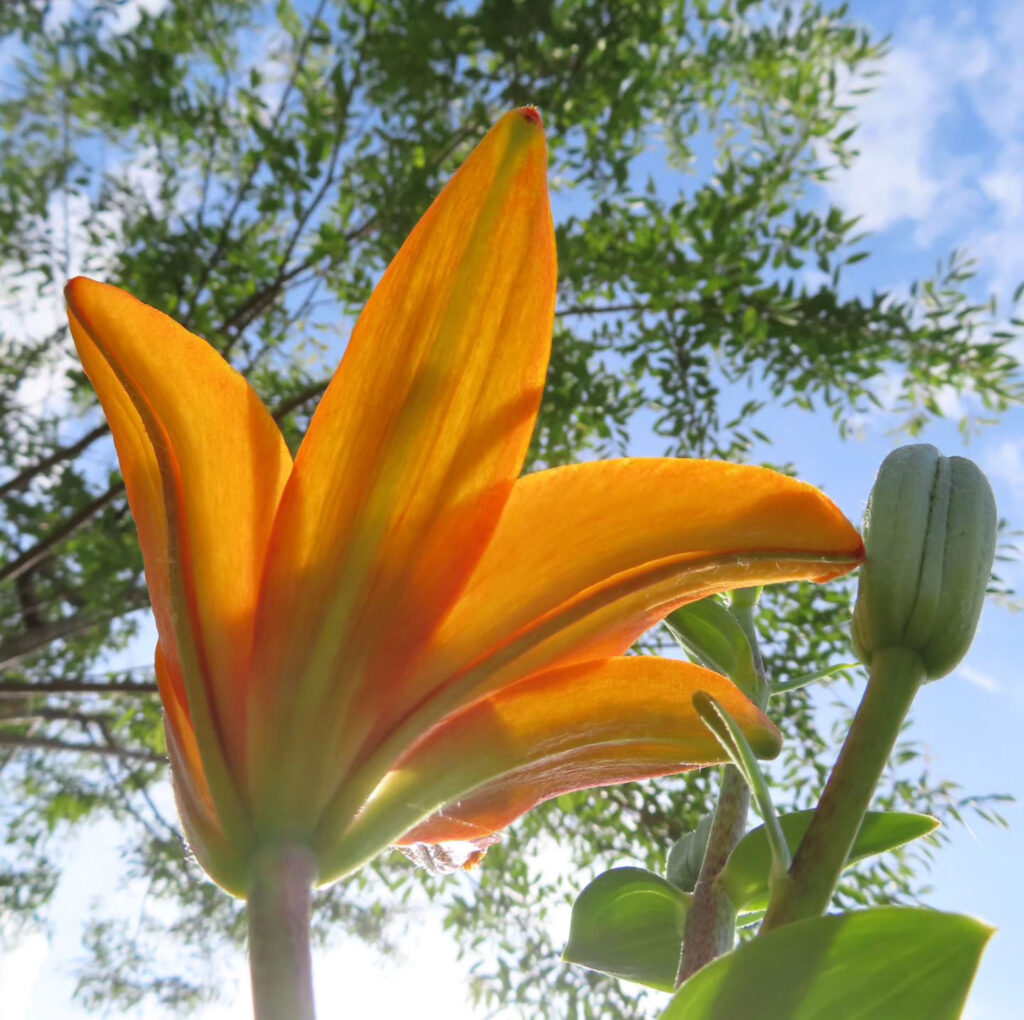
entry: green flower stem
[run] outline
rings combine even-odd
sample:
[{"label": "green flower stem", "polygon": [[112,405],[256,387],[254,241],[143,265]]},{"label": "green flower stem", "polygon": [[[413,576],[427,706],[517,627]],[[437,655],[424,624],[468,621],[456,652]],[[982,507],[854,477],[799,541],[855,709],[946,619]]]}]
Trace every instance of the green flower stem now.
[{"label": "green flower stem", "polygon": [[255,1020],[314,1020],[310,939],[311,890],[316,878],[316,863],[311,853],[300,846],[265,853],[254,862],[248,900],[249,951]]},{"label": "green flower stem", "polygon": [[869,683],[810,825],[790,868],[790,880],[774,891],[762,927],[762,932],[802,919],[820,916],[825,912],[879,780],[890,757],[911,704],[926,674],[922,658],[912,650],[895,647],[877,650],[871,659]]},{"label": "green flower stem", "polygon": [[750,789],[758,810],[764,821],[764,829],[772,855],[772,875],[785,875],[791,863],[789,847],[774,808],[767,782],[754,753],[741,729],[725,708],[714,698],[701,691],[693,696],[694,705],[704,722],[720,742],[743,777]]},{"label": "green flower stem", "polygon": [[707,847],[693,895],[684,935],[683,947],[676,983],[680,985],[699,969],[729,950],[735,937],[736,908],[717,880],[735,846],[745,833],[750,799],[750,789],[739,770],[732,764],[721,769],[721,785]]},{"label": "green flower stem", "polygon": [[[732,764],[721,769],[721,785],[707,847],[695,888],[684,935],[683,947],[676,981],[677,987],[698,970],[730,949],[735,938],[736,908],[719,882],[719,877],[732,851],[745,833],[750,801],[750,788],[739,770]],[[753,610],[761,589],[733,593],[732,610],[748,638],[759,683],[751,698],[762,710],[767,701],[768,689],[753,620]]]}]

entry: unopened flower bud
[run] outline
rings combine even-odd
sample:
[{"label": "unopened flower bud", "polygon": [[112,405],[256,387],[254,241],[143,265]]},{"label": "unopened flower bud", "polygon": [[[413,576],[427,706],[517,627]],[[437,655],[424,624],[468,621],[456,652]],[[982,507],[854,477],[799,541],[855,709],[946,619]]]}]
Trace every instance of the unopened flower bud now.
[{"label": "unopened flower bud", "polygon": [[994,497],[986,477],[972,461],[959,457],[944,458],[933,446],[922,444],[902,447],[889,455],[881,466],[869,500],[864,527],[866,561],[862,568],[853,621],[853,638],[858,657],[867,664],[880,649],[903,647],[921,656],[928,680],[948,674],[966,654],[976,629],[994,557],[997,519]]}]

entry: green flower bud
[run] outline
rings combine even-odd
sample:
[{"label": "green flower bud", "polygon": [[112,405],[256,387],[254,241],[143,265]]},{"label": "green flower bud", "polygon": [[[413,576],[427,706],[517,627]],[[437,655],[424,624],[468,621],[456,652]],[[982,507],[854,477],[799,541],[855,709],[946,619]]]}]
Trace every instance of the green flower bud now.
[{"label": "green flower bud", "polygon": [[853,642],[860,660],[867,664],[879,649],[900,647],[914,651],[922,658],[928,680],[950,673],[968,651],[976,629],[994,558],[997,518],[994,497],[986,477],[972,461],[959,457],[944,457],[930,444],[902,446],[883,461],[870,497],[864,524],[866,560],[861,572],[853,622]]}]

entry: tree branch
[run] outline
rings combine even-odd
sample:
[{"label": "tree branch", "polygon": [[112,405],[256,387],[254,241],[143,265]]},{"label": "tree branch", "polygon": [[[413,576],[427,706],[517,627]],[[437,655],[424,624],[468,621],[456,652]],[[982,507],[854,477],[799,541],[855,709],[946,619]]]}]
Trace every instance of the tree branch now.
[{"label": "tree branch", "polygon": [[[217,243],[205,266],[204,272],[197,284],[192,299],[193,308],[207,283],[213,270],[225,252],[229,235],[236,215],[241,207],[263,161],[262,156],[253,162],[235,197],[235,199],[222,224]],[[271,135],[275,132],[285,111],[304,61],[307,49],[312,39],[312,26],[321,18],[327,0],[321,0],[299,45],[294,66],[269,126]]]},{"label": "tree branch", "polygon": [[27,694],[43,695],[62,694],[109,694],[143,696],[158,694],[158,685],[154,682],[115,681],[109,682],[91,682],[73,679],[35,682],[29,681],[0,681],[0,699],[7,697],[21,697]]},{"label": "tree branch", "polygon": [[65,751],[114,757],[126,760],[144,761],[155,764],[166,764],[167,758],[154,752],[138,749],[123,748],[119,746],[111,747],[103,744],[68,742],[52,738],[31,737],[4,733],[0,733],[0,746],[25,749],[37,749],[55,751]]},{"label": "tree branch", "polygon": [[84,611],[20,634],[0,644],[0,673],[55,641],[116,619],[135,609],[145,607],[149,603],[148,592],[138,591],[126,597],[121,609],[117,613],[100,614]]},{"label": "tree branch", "polygon": [[[124,481],[119,481],[110,486],[106,491],[87,504],[14,560],[0,568],[0,583],[16,579],[53,553],[56,547],[86,524],[101,510],[114,501],[125,489]],[[323,380],[312,384],[282,403],[272,414],[277,421],[306,401],[323,392],[329,380]]]},{"label": "tree branch", "polygon": [[57,449],[52,453],[23,469],[10,479],[0,484],[0,498],[26,488],[33,478],[64,461],[74,459],[93,443],[108,433],[110,427],[104,422],[88,432],[72,444]]},{"label": "tree branch", "polygon": [[72,535],[123,492],[125,487],[122,480],[110,486],[106,491],[81,508],[18,557],[0,569],[0,583],[18,578],[52,553],[54,547]]}]

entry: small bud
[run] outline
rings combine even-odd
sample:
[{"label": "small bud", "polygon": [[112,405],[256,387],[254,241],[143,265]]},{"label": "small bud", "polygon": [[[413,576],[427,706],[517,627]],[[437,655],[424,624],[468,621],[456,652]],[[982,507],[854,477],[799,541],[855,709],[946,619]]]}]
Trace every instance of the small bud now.
[{"label": "small bud", "polygon": [[853,620],[853,638],[858,657],[867,664],[878,649],[903,647],[920,655],[929,680],[949,674],[966,654],[975,633],[994,557],[997,519],[994,497],[986,477],[972,461],[959,457],[943,457],[929,444],[900,447],[883,461],[870,497],[864,523],[866,560],[861,572]]}]

